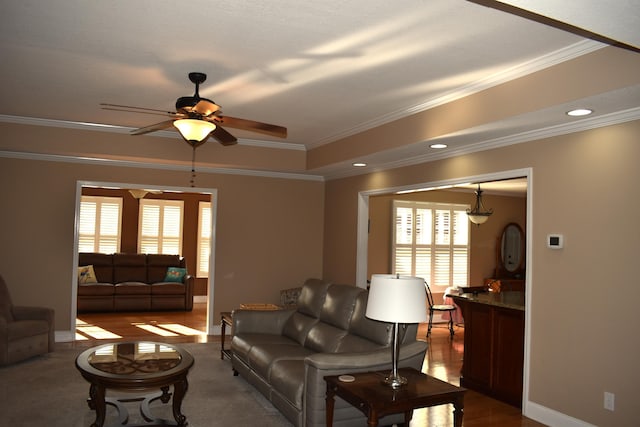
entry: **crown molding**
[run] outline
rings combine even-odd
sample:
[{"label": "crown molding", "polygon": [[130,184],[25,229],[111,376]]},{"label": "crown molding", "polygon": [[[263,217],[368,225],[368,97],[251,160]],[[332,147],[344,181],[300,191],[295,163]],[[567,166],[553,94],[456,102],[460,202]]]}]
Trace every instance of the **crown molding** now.
[{"label": "crown molding", "polygon": [[[51,127],[79,130],[99,131],[106,132],[124,134],[130,134],[135,128],[120,126],[95,123],[49,119],[22,116],[4,115],[0,114],[0,122],[27,125]],[[252,146],[264,148],[270,148],[286,150],[306,151],[306,147],[302,144],[239,138],[238,145]],[[164,131],[153,132],[153,136],[182,140],[182,139],[176,132]]]},{"label": "crown molding", "polygon": [[567,61],[606,47],[606,44],[591,40],[584,40],[553,52],[511,67],[476,81],[414,106],[392,112],[321,139],[306,145],[309,150],[365,131],[405,117],[455,101],[482,91]]},{"label": "crown molding", "polygon": [[[191,171],[191,166],[165,163],[158,163],[134,161],[111,159],[95,157],[70,156],[64,155],[8,151],[0,151],[0,157],[18,159],[70,163],[76,163],[109,166],[154,169],[180,171]],[[197,173],[236,175],[294,180],[315,181],[325,181],[323,176],[312,174],[293,173],[259,170],[197,166]]]}]

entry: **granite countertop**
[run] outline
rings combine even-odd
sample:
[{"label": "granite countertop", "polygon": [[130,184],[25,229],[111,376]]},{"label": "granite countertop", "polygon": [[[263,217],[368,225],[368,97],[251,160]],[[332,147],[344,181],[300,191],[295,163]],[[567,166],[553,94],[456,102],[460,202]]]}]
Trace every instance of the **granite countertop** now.
[{"label": "granite countertop", "polygon": [[492,292],[464,293],[457,295],[453,294],[447,295],[455,300],[462,299],[471,302],[514,309],[524,311],[525,309],[525,293],[520,291],[504,291],[499,293]]}]

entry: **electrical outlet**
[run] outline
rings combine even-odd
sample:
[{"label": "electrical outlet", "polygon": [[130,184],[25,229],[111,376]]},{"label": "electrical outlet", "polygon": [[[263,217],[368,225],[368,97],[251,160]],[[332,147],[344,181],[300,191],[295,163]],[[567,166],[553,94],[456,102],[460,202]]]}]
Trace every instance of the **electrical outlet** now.
[{"label": "electrical outlet", "polygon": [[615,395],[612,393],[608,392],[604,392],[604,408],[611,411],[614,411],[615,401]]}]

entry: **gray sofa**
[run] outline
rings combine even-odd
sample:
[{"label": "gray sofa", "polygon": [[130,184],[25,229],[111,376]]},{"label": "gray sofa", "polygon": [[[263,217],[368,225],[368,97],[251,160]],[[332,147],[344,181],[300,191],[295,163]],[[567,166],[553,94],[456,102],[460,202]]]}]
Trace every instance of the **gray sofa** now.
[{"label": "gray sofa", "polygon": [[[231,345],[233,370],[253,385],[296,426],[325,426],[325,406],[326,386],[323,376],[391,369],[391,353],[392,329],[391,324],[371,320],[365,317],[368,291],[354,286],[333,284],[317,279],[308,279],[303,286],[295,308],[274,311],[234,310],[232,331],[233,337]],[[406,326],[400,350],[399,365],[421,369],[427,348],[426,342],[416,340],[417,324]],[[334,426],[366,426],[364,414],[337,397],[334,412]],[[380,426],[403,422],[403,414],[380,419]]]}]

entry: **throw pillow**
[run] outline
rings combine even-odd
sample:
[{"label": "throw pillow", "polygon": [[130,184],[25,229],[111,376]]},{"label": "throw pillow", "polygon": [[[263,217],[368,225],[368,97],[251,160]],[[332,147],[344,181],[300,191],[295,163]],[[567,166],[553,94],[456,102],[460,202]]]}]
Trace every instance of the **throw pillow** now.
[{"label": "throw pillow", "polygon": [[186,268],[172,267],[168,267],[166,275],[164,281],[167,282],[183,282],[183,279],[186,274],[187,273]]},{"label": "throw pillow", "polygon": [[97,283],[97,278],[94,271],[93,265],[89,265],[87,266],[82,266],[78,268],[78,283],[80,284]]}]

